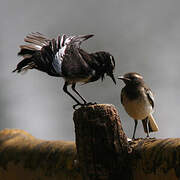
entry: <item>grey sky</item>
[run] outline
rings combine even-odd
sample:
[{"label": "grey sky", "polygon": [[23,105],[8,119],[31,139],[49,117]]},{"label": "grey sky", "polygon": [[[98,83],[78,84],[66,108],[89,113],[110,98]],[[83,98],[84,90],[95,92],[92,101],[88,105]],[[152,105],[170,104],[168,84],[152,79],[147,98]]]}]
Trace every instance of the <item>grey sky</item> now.
[{"label": "grey sky", "polygon": [[[176,0],[113,0],[109,1],[105,0],[54,0],[50,1],[46,0],[33,0],[29,1],[21,0],[5,0],[1,2],[0,11],[0,20],[1,24],[0,33],[0,121],[0,128],[19,128],[27,131],[37,137],[45,139],[59,139],[70,140],[74,139],[74,130],[72,118],[73,111],[72,106],[74,102],[62,91],[63,79],[51,77],[43,73],[35,71],[31,71],[23,75],[11,74],[12,70],[20,60],[17,56],[19,45],[23,43],[24,36],[33,31],[38,31],[43,33],[50,37],[55,37],[59,34],[86,34],[93,33],[95,36],[83,44],[83,48],[90,52],[102,50],[108,51],[114,55],[116,62],[116,66],[115,75],[117,76],[126,72],[135,71],[141,73],[155,94],[155,111],[154,116],[159,126],[160,131],[152,135],[158,137],[179,137],[180,133],[179,129],[180,125],[179,117],[180,93],[179,89],[180,87],[179,81],[180,73],[179,69],[180,65],[180,1]],[[131,137],[134,124],[132,120],[125,112],[120,103],[120,90],[123,86],[123,83],[119,81],[116,87],[108,76],[103,83],[100,81],[82,86],[78,86],[79,91],[89,100],[101,103],[107,103],[114,104],[119,111],[125,132]],[[143,132],[141,122],[138,126],[137,136],[146,136]]]}]

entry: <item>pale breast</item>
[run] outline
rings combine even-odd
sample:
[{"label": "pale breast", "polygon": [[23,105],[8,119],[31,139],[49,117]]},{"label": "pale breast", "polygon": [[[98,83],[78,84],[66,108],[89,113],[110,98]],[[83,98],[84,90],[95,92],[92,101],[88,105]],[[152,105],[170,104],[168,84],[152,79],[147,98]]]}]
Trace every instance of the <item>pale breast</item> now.
[{"label": "pale breast", "polygon": [[130,100],[127,98],[123,98],[123,104],[126,111],[132,118],[138,120],[142,120],[146,118],[151,112],[152,114],[153,109],[150,103],[149,102],[148,98],[143,98],[139,97],[137,101],[136,99],[134,100]]}]

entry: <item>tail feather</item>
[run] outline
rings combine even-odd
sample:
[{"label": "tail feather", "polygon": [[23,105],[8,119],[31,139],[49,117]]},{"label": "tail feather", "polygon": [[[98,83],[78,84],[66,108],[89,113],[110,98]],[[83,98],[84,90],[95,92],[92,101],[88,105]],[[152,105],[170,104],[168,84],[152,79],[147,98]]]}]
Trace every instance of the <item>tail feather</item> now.
[{"label": "tail feather", "polygon": [[27,35],[25,39],[24,38],[25,42],[28,42],[34,40],[37,42],[38,40],[38,44],[40,42],[45,45],[49,45],[48,44],[50,40],[51,39],[49,39],[46,37],[44,37],[46,36],[38,32],[34,33],[32,32],[31,34]]},{"label": "tail feather", "polygon": [[[153,117],[151,113],[148,117],[149,123],[148,121],[149,132],[155,132],[159,130],[158,126]],[[145,118],[143,121],[142,119],[143,129],[144,127],[144,132],[147,133],[147,127],[146,123],[147,125],[147,121]]]},{"label": "tail feather", "polygon": [[[49,46],[49,42],[51,41],[42,34],[37,32],[36,33],[32,33],[28,35],[23,40],[29,44],[21,45],[20,47],[20,51],[18,52],[18,56],[22,56],[24,59],[20,62],[18,64],[16,68],[11,72],[15,72],[17,71],[19,73],[24,71],[30,69],[37,67],[36,64],[36,63],[41,64],[35,61],[39,61],[39,53],[43,48],[44,47]],[[45,54],[47,54],[46,52]],[[51,58],[50,56],[49,58]]]},{"label": "tail feather", "polygon": [[35,64],[33,63],[31,58],[25,58],[27,59],[23,59],[19,64],[18,62],[17,68],[12,71],[12,72],[16,72],[17,71],[19,73],[25,71],[25,70],[33,68],[34,65],[35,67]]},{"label": "tail feather", "polygon": [[24,37],[24,41],[30,43],[37,45],[42,47],[43,46],[47,45],[46,41],[44,41],[40,39],[36,39],[29,36],[28,35],[25,39]]},{"label": "tail feather", "polygon": [[[81,45],[83,41],[85,41],[90,38],[94,36],[93,34],[88,34],[90,35],[81,35],[72,37],[70,41],[72,42],[70,43],[76,44],[79,48],[80,46]],[[68,38],[67,37],[67,39],[68,39]]]},{"label": "tail feather", "polygon": [[59,34],[57,37],[57,48],[60,49],[61,47],[61,43],[60,45],[61,41],[61,36]]},{"label": "tail feather", "polygon": [[149,128],[150,126],[153,132],[160,130],[159,129],[157,123],[156,123],[154,118],[151,113],[148,118],[149,120]]},{"label": "tail feather", "polygon": [[54,54],[57,54],[55,53],[59,50],[55,39],[53,39],[50,41],[50,45]]},{"label": "tail feather", "polygon": [[45,37],[39,33],[35,34],[37,33],[33,33],[27,36],[26,37],[24,40],[24,41],[30,43],[25,45],[20,45],[20,52],[17,54],[20,56],[29,55],[33,55],[36,51],[40,51],[41,50],[43,46],[45,46],[49,45],[49,39],[45,39]]},{"label": "tail feather", "polygon": [[18,56],[23,56],[28,54],[29,55],[33,55],[38,49],[38,47],[30,44],[31,45],[24,45],[20,46],[21,50],[18,52]]}]

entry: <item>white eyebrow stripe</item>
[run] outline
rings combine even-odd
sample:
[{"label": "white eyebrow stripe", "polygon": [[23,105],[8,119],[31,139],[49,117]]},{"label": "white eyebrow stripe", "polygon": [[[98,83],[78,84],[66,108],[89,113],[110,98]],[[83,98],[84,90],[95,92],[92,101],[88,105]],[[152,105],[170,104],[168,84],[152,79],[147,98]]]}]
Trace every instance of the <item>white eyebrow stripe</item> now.
[{"label": "white eyebrow stripe", "polygon": [[136,74],[134,76],[140,79],[142,79],[144,78],[140,75]]}]

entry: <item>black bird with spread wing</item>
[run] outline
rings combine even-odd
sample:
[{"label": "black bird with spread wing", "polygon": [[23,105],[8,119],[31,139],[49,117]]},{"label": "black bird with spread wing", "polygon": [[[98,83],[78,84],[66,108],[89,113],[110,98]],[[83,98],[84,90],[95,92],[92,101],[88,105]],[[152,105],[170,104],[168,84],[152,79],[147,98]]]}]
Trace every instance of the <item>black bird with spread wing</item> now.
[{"label": "black bird with spread wing", "polygon": [[[91,35],[65,36],[67,35],[58,36],[57,39],[50,39],[38,32],[29,34],[24,40],[28,44],[19,46],[21,49],[18,55],[23,57],[23,60],[17,64],[17,68],[12,72],[18,72],[18,73],[26,71],[30,69],[36,69],[40,71],[44,72],[51,76],[59,77],[63,77],[65,81],[64,87],[63,88],[64,92],[68,94],[76,103],[73,107],[74,108],[78,105],[85,105],[89,104],[79,93],[75,88],[77,82],[87,83],[95,81],[101,78],[103,80],[105,74],[111,77],[115,84],[116,82],[113,73],[115,66],[115,62],[113,57],[110,53],[102,51],[93,53],[88,53],[80,48],[81,43],[86,40],[92,37],[94,35]],[[70,93],[67,89],[67,85],[71,85],[73,91],[80,97],[83,103],[82,103]]]}]

